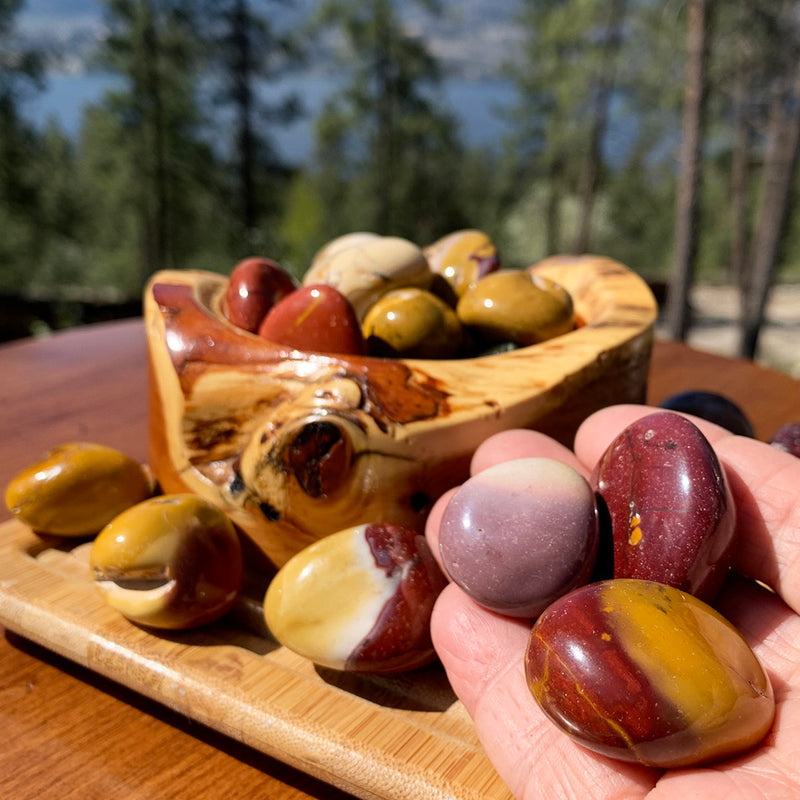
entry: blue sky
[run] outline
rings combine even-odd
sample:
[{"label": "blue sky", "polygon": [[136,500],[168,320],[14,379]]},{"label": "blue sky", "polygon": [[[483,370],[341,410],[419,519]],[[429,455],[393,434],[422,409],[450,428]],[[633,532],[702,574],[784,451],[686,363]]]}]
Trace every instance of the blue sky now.
[{"label": "blue sky", "polygon": [[[518,0],[443,0],[444,16],[434,21],[414,3],[398,0],[398,6],[410,32],[424,37],[431,51],[445,63],[457,67],[462,76],[495,73],[520,39],[519,31],[513,23]],[[18,27],[25,33],[38,39],[43,38],[59,46],[74,45],[77,38],[82,46],[88,36],[99,36],[102,31],[103,2],[99,0],[27,0],[18,18]],[[251,0],[253,7],[265,9],[272,20],[303,13],[303,7],[313,7],[320,0],[297,0],[287,5],[271,0]]]},{"label": "blue sky", "polygon": [[[445,91],[446,101],[460,121],[465,139],[471,144],[497,144],[505,131],[505,122],[497,111],[512,101],[512,90],[506,82],[495,77],[499,63],[508,56],[510,40],[518,36],[510,21],[517,0],[450,0],[448,18],[435,26],[427,25],[409,2],[400,3],[410,32],[424,31],[428,46],[449,64],[465,65],[458,78],[448,81]],[[102,20],[103,4],[100,0],[28,0],[18,19],[19,30],[39,41],[44,40],[63,54],[51,71],[44,93],[24,103],[23,112],[39,126],[52,117],[71,135],[78,134],[84,106],[98,100],[113,81],[109,76],[86,72],[86,60],[103,28]],[[283,132],[278,143],[279,149],[292,160],[303,160],[311,147],[312,133],[310,121],[306,120]],[[312,116],[332,87],[329,77],[300,74],[291,79],[295,85],[305,80],[302,90]],[[263,0],[253,0],[271,9],[280,8],[282,4]],[[302,0],[312,5],[319,0]]]}]

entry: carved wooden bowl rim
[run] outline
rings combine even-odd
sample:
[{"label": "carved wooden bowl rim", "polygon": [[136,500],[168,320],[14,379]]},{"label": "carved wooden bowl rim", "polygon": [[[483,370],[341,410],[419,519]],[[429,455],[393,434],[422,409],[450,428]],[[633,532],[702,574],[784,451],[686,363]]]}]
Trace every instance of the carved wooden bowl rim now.
[{"label": "carved wooden bowl rim", "polygon": [[[490,361],[516,360],[529,353],[553,344],[561,351],[577,338],[592,336],[597,329],[618,329],[626,331],[645,329],[654,323],[657,312],[656,301],[645,281],[633,271],[610,258],[588,255],[584,256],[552,256],[531,266],[529,270],[564,285],[571,294],[576,311],[577,324],[575,329],[554,339],[511,350],[483,355],[444,359],[393,358],[372,355],[342,355],[323,351],[301,350],[284,346],[237,327],[228,321],[222,310],[222,302],[228,277],[219,273],[199,270],[162,270],[152,276],[145,291],[146,306],[152,305],[154,288],[159,284],[184,285],[193,289],[195,300],[213,322],[224,326],[253,352],[262,351],[269,359],[333,358],[341,361],[370,363],[401,362],[423,370],[436,369],[436,363],[461,366]],[[152,310],[145,315],[152,316]]]},{"label": "carved wooden bowl rim", "polygon": [[[276,565],[307,543],[348,524],[330,523],[327,515],[372,514],[377,498],[395,513],[402,494],[404,517],[418,525],[427,506],[412,499],[421,491],[432,499],[463,478],[471,451],[489,434],[511,427],[533,427],[567,437],[581,417],[602,404],[642,401],[657,305],[645,282],[626,267],[606,257],[552,257],[530,268],[562,285],[571,294],[581,325],[571,332],[528,347],[480,357],[438,360],[345,356],[287,349],[234,326],[222,314],[221,304],[228,281],[224,274],[196,271],[165,271],[154,274],[144,296],[151,375],[151,459],[155,474],[167,491],[194,491],[222,505]],[[300,431],[311,418],[355,425],[361,448],[358,464],[392,463],[385,474],[363,466],[370,488],[360,487],[354,504],[346,494],[298,493],[305,464],[276,462],[270,449],[261,472],[260,440],[267,449],[297,422]],[[242,506],[231,497],[234,462],[241,456],[247,496],[255,498],[255,505]],[[251,480],[270,481],[276,463],[278,488],[258,488]],[[314,471],[322,481],[338,479],[333,468]],[[325,506],[315,506],[314,494],[325,498]]]}]

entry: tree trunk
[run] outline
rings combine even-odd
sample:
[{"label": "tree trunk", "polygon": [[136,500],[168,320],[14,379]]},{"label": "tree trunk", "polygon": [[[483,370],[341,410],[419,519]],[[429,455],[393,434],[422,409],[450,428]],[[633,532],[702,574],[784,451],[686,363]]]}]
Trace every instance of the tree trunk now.
[{"label": "tree trunk", "polygon": [[755,357],[770,289],[772,284],[780,246],[786,223],[800,140],[800,59],[793,63],[794,75],[788,75],[774,91],[771,106],[767,149],[763,168],[761,192],[757,217],[757,226],[752,240],[751,273],[748,289],[744,296],[744,311],[741,325],[740,356],[751,359]]},{"label": "tree trunk", "polygon": [[375,172],[375,195],[377,199],[376,222],[377,231],[384,234],[392,233],[394,219],[393,196],[394,143],[395,139],[395,92],[392,38],[392,32],[389,19],[390,9],[384,2],[373,3],[374,45],[374,69],[376,85],[376,125],[374,147],[377,168]]},{"label": "tree trunk", "polygon": [[610,104],[614,89],[617,65],[622,39],[622,30],[625,20],[627,0],[613,0],[609,14],[601,54],[601,60],[594,88],[595,93],[589,141],[583,164],[580,182],[580,190],[581,206],[579,227],[574,249],[576,253],[588,252],[591,237],[592,217],[596,193],[597,181],[602,161],[602,145],[607,127]]},{"label": "tree trunk", "polygon": [[172,266],[169,231],[169,202],[168,198],[164,110],[160,70],[162,58],[160,48],[160,39],[152,0],[143,0],[140,4],[141,25],[140,42],[141,51],[138,55],[136,68],[140,70],[138,84],[134,90],[142,115],[143,156],[144,171],[143,180],[145,245],[143,262],[141,268],[143,286],[152,272]]},{"label": "tree trunk", "polygon": [[689,294],[694,275],[697,239],[701,152],[704,133],[704,114],[706,95],[706,69],[712,0],[690,0],[688,10],[686,72],[680,160],[676,204],[676,215],[672,272],[667,303],[667,326],[669,335],[674,339],[685,340],[690,324],[690,311]]},{"label": "tree trunk", "polygon": [[255,237],[259,214],[253,177],[255,172],[255,138],[253,128],[253,98],[250,42],[248,31],[250,16],[246,0],[236,0],[231,18],[232,32],[232,39],[235,43],[235,61],[233,69],[234,97],[237,130],[236,135],[239,209],[246,238],[252,243]]},{"label": "tree trunk", "polygon": [[561,252],[561,228],[560,224],[562,175],[563,159],[559,152],[551,161],[549,168],[545,214],[545,255],[551,255]]},{"label": "tree trunk", "polygon": [[733,90],[733,132],[731,178],[731,240],[729,274],[730,278],[745,294],[746,288],[745,281],[748,273],[747,257],[749,246],[749,230],[747,208],[747,201],[750,166],[750,139],[746,107],[750,95],[748,75],[749,67],[743,51],[746,45],[744,40],[746,19],[741,0],[739,6],[739,28],[734,46],[737,50]]}]

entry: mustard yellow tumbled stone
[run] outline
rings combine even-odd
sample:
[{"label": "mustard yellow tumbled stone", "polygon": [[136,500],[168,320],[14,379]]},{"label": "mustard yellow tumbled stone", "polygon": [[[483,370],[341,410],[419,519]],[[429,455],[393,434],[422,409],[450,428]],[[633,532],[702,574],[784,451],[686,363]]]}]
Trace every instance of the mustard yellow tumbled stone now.
[{"label": "mustard yellow tumbled stone", "polygon": [[468,290],[475,286],[480,279],[500,268],[500,260],[497,248],[489,236],[480,230],[466,229],[452,232],[423,249],[431,269],[434,273],[443,277],[451,287],[458,298]]},{"label": "mustard yellow tumbled stone", "polygon": [[524,271],[504,270],[487,275],[461,297],[455,309],[462,324],[474,329],[488,342],[509,341],[522,346],[532,345],[566,333],[575,327],[575,319],[573,305],[570,295],[565,289],[550,279]]},{"label": "mustard yellow tumbled stone", "polygon": [[234,524],[217,507],[195,495],[186,493],[153,497],[126,510],[105,526],[93,543],[90,553],[90,571],[95,584],[108,604],[130,620],[150,627],[175,630],[196,627],[218,619],[231,608],[240,590],[243,577],[241,546]]},{"label": "mustard yellow tumbled stone", "polygon": [[368,311],[362,326],[363,335],[373,355],[414,358],[453,358],[461,348],[463,337],[462,327],[453,309],[437,296],[425,290],[411,287],[392,291],[382,296]]},{"label": "mustard yellow tumbled stone", "polygon": [[39,533],[70,537],[77,537],[95,534],[120,512],[148,497],[152,490],[150,478],[142,466],[135,460],[113,448],[89,442],[69,442],[54,448],[37,461],[25,468],[10,481],[5,494],[6,507],[15,517]]},{"label": "mustard yellow tumbled stone", "polygon": [[264,616],[270,632],[285,647],[322,666],[340,670],[387,673],[409,670],[430,662],[435,657],[428,627],[434,602],[446,581],[428,546],[424,536],[407,527],[388,523],[373,523],[355,526],[328,536],[303,549],[285,564],[270,583],[264,599]]}]

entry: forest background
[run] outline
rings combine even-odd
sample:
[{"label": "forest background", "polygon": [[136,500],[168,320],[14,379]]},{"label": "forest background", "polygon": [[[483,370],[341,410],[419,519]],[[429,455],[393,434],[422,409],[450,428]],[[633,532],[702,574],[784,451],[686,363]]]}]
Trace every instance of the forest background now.
[{"label": "forest background", "polygon": [[[494,70],[513,90],[513,101],[500,109],[488,104],[468,113],[504,116],[503,136],[489,144],[468,143],[459,117],[443,101],[443,86],[452,70],[466,67],[448,58],[447,31],[457,28],[465,3],[424,0],[102,0],[104,29],[88,56],[92,64],[118,80],[82,112],[78,132],[67,132],[54,118],[36,126],[20,109],[47,85],[49,67],[64,55],[29,38],[17,25],[24,0],[0,0],[0,282],[2,339],[90,320],[90,309],[136,313],[146,279],[159,268],[199,268],[227,274],[238,260],[253,253],[270,256],[300,277],[318,248],[339,234],[359,229],[402,236],[424,245],[458,228],[478,227],[492,236],[507,267],[523,267],[553,253],[599,252],[624,262],[650,282],[664,303],[666,331],[683,340],[692,326],[691,287],[697,280],[735,285],[740,300],[738,353],[755,356],[770,293],[777,282],[800,283],[800,209],[795,202],[800,138],[800,1],[779,0],[503,0],[517,34],[492,66],[476,51],[476,66]],[[277,95],[262,91],[312,63],[316,72],[335,77],[337,87],[313,114],[311,150],[300,164],[283,159],[275,144],[281,132],[308,112],[302,89]]]}]

